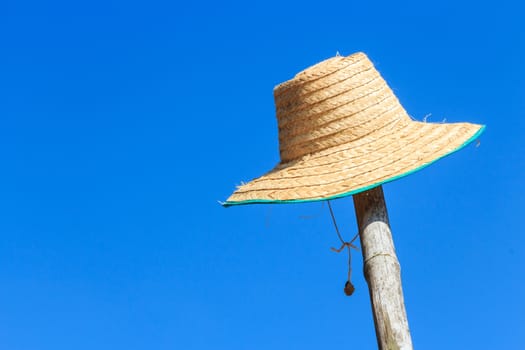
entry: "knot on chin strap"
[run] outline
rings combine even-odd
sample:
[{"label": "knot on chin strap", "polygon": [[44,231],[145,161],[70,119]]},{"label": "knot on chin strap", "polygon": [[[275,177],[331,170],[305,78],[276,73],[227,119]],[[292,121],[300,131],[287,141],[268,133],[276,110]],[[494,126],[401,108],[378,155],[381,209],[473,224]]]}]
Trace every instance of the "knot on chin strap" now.
[{"label": "knot on chin strap", "polygon": [[333,247],[329,248],[334,252],[339,253],[344,250],[345,247],[348,248],[348,273],[347,280],[344,287],[344,293],[348,296],[352,295],[355,290],[355,288],[351,282],[351,249],[359,250],[359,248],[352,243],[359,237],[359,232],[348,242],[344,241],[339,231],[336,221],[335,216],[332,209],[330,201],[327,202],[330,212],[335,229],[339,239],[340,239],[342,246],[338,249]]}]

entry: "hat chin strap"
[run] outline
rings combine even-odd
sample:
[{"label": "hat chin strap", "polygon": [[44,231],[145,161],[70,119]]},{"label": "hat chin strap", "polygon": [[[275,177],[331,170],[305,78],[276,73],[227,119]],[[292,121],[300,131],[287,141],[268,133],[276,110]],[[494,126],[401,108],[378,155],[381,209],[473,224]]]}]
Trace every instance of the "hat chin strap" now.
[{"label": "hat chin strap", "polygon": [[347,296],[351,296],[355,290],[355,288],[351,282],[351,249],[359,250],[359,248],[352,243],[359,237],[359,232],[348,242],[344,241],[339,231],[330,201],[328,199],[327,202],[333,223],[338,237],[342,244],[339,250],[333,247],[329,248],[336,253],[340,253],[345,247],[348,248],[348,271],[347,280],[344,287],[344,292]]}]

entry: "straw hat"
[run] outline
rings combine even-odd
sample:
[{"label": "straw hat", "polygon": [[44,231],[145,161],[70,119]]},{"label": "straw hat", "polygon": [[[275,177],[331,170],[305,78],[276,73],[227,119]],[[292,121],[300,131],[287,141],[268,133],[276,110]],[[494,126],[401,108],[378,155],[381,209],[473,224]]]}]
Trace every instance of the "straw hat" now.
[{"label": "straw hat", "polygon": [[485,126],[467,123],[434,123],[418,122],[411,119],[387,84],[364,53],[358,53],[345,57],[337,56],[321,62],[297,74],[294,78],[275,87],[274,92],[279,135],[280,161],[275,168],[262,176],[240,186],[223,204],[227,206],[254,203],[282,203],[326,200],[355,194],[410,174],[465,146],[480,135]]}]

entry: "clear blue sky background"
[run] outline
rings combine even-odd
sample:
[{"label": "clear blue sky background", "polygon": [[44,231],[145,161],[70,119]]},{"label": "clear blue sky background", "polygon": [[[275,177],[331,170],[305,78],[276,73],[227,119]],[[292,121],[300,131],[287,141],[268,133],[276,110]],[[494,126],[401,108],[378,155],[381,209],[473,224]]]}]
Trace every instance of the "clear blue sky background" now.
[{"label": "clear blue sky background", "polygon": [[[517,1],[394,1],[251,2],[9,1],[0,4],[0,331],[0,350],[112,349],[376,349],[374,328],[360,254],[354,254],[354,297],[343,296],[347,257],[330,252],[329,247],[339,245],[326,206],[321,203],[223,208],[216,201],[225,199],[237,184],[262,174],[279,160],[272,88],[306,67],[334,55],[366,51],[414,119],[432,113],[429,121],[469,121],[488,125],[479,147],[471,146],[415,174],[384,186],[397,251],[401,263],[406,305],[414,343],[417,349],[523,349],[525,338],[525,237],[524,211],[525,143],[525,44],[524,7]],[[356,227],[351,197],[332,203],[345,238],[355,235]]]}]

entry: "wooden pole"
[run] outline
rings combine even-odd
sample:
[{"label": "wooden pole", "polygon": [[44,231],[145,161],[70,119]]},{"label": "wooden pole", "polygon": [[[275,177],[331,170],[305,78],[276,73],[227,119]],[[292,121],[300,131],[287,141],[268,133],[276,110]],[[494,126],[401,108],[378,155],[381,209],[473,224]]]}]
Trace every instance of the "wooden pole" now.
[{"label": "wooden pole", "polygon": [[404,350],[413,349],[404,302],[400,273],[400,266],[395,251],[382,187],[380,186],[353,196],[360,236],[364,265],[364,274],[368,284],[374,319],[377,341],[380,350],[390,350],[399,349]]}]

